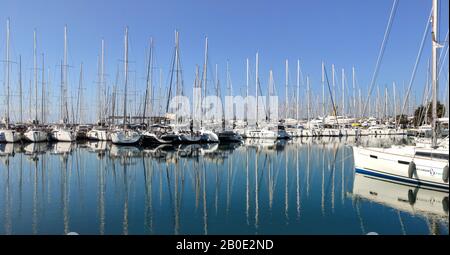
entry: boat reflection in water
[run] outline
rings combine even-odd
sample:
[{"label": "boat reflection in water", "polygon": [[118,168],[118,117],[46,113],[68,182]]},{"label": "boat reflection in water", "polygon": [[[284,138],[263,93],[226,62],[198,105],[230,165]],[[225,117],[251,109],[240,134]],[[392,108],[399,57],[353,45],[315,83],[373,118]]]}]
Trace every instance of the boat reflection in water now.
[{"label": "boat reflection in water", "polygon": [[369,176],[357,173],[355,173],[353,191],[353,195],[359,198],[362,198],[372,202],[378,203],[382,205],[411,215],[423,217],[430,222],[430,234],[439,234],[439,230],[437,228],[439,222],[446,224],[448,229],[449,205],[449,193],[400,184],[378,179],[375,179]]},{"label": "boat reflection in water", "polygon": [[[365,234],[374,231],[380,234],[399,234],[405,231],[410,234],[448,233],[448,195],[410,188],[390,188],[353,174],[354,169],[351,145],[356,142],[354,138],[323,137],[323,138],[298,138],[286,141],[247,139],[243,143],[174,145],[166,144],[146,146],[126,146],[114,145],[106,141],[91,141],[80,143],[66,143],[0,144],[0,234],[63,234],[74,231],[80,234]],[[367,136],[360,143],[377,143]],[[405,142],[400,140],[390,139],[382,144]]]}]

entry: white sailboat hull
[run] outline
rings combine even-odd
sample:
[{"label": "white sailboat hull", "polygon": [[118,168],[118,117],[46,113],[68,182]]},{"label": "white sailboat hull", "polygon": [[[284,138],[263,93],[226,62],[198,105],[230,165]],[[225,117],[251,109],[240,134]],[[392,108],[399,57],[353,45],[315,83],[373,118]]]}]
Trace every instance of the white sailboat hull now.
[{"label": "white sailboat hull", "polygon": [[251,129],[253,130],[246,130],[245,133],[245,138],[249,138],[266,139],[278,139],[278,133],[274,131],[261,129],[262,130],[255,129]]},{"label": "white sailboat hull", "polygon": [[328,137],[338,137],[343,135],[341,131],[342,130],[336,129],[323,129],[318,131],[319,135],[319,136]]},{"label": "white sailboat hull", "polygon": [[42,130],[30,130],[25,133],[24,134],[25,139],[31,142],[41,142],[48,141],[48,133]]},{"label": "white sailboat hull", "polygon": [[14,130],[6,129],[8,130],[0,130],[0,142],[13,143],[18,142],[21,140],[21,136],[20,133]]},{"label": "white sailboat hull", "polygon": [[[404,146],[400,147],[394,147],[385,149],[381,148],[364,147],[353,147],[353,152],[355,164],[355,171],[362,174],[369,175],[375,178],[391,180],[393,182],[404,183],[415,186],[418,185],[432,189],[448,191],[449,187],[448,180],[444,181],[444,169],[448,164],[448,150],[422,149],[418,149],[412,146]],[[444,155],[443,159],[432,157],[417,156],[415,151]],[[409,168],[411,160],[415,163],[416,167],[414,174],[410,178]],[[447,157],[445,160],[445,152]]]},{"label": "white sailboat hull", "polygon": [[383,135],[406,135],[406,131],[401,129],[396,129],[382,128],[370,129],[371,128],[367,129],[365,133],[368,135],[374,135],[378,136]]},{"label": "white sailboat hull", "polygon": [[141,136],[138,132],[131,130],[120,130],[111,133],[111,139],[112,143],[117,144],[134,144],[140,141]]},{"label": "white sailboat hull", "polygon": [[72,142],[76,140],[76,132],[73,131],[68,129],[57,129],[52,132],[52,138],[57,141],[64,142]]},{"label": "white sailboat hull", "polygon": [[88,131],[86,135],[88,139],[92,140],[96,140],[105,141],[111,140],[110,133],[106,130],[93,129],[89,131]]}]

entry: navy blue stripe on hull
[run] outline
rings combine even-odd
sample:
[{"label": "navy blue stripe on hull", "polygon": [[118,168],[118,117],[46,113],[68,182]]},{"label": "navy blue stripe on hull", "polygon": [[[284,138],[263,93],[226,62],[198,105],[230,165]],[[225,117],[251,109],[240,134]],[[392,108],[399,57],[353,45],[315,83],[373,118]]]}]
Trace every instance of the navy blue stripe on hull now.
[{"label": "navy blue stripe on hull", "polygon": [[406,178],[390,175],[385,174],[380,172],[363,169],[359,168],[355,168],[355,172],[370,176],[376,177],[393,181],[400,182],[408,184],[417,185],[430,188],[442,190],[449,191],[449,186],[444,184],[433,184],[419,181],[419,180],[414,179]]}]

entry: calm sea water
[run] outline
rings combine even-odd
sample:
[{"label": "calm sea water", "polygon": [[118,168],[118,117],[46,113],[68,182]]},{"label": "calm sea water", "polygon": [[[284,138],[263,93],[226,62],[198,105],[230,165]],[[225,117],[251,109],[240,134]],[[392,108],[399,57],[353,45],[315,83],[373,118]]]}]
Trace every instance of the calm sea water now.
[{"label": "calm sea water", "polygon": [[[372,179],[354,173],[352,146],[355,138],[341,139],[324,138],[275,142],[247,140],[242,145],[164,146],[150,148],[122,147],[102,142],[35,144],[22,145],[0,144],[0,234],[64,234],[72,231],[81,234],[352,234],[360,235],[375,232],[382,234],[448,234],[448,193],[424,190]],[[405,143],[404,138],[364,138],[363,143],[384,146],[394,143]]]}]

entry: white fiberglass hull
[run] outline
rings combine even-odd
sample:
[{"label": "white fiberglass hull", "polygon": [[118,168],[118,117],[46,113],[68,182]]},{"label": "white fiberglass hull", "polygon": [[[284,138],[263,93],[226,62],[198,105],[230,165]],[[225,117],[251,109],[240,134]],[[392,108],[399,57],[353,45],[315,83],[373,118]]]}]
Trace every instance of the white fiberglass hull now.
[{"label": "white fiberglass hull", "polygon": [[374,135],[378,136],[383,135],[406,135],[406,131],[401,129],[387,129],[389,128],[381,129],[378,128],[374,129],[370,129],[370,128],[366,130],[366,131],[368,135]]},{"label": "white fiberglass hull", "polygon": [[341,131],[342,130],[336,129],[321,129],[323,130],[319,130],[319,134],[321,134],[318,136],[329,137],[338,137],[343,135]]},{"label": "white fiberglass hull", "polygon": [[42,130],[30,130],[24,133],[24,135],[25,139],[31,142],[41,142],[48,141],[48,133]]},{"label": "white fiberglass hull", "polygon": [[111,139],[112,143],[117,144],[134,144],[140,141],[141,136],[138,132],[131,130],[120,130],[111,133]]},{"label": "white fiberglass hull", "polygon": [[72,142],[76,140],[76,132],[73,131],[68,129],[57,129],[52,132],[52,138],[57,141],[64,142]]},{"label": "white fiberglass hull", "polygon": [[[368,147],[364,148],[354,146],[353,150],[355,165],[355,171],[362,174],[369,175],[375,178],[386,179],[393,182],[404,183],[415,186],[418,185],[432,189],[448,191],[449,187],[448,180],[448,150],[440,150],[421,148],[420,149],[413,146],[398,146],[385,149]],[[441,158],[422,156],[415,155],[416,151],[425,154],[442,155]],[[415,165],[415,169],[411,175],[410,164],[413,161]],[[444,167],[447,167],[447,173],[444,174]],[[445,175],[447,175],[447,180],[445,181]]]},{"label": "white fiberglass hull", "polygon": [[260,130],[254,129],[256,130],[246,130],[245,133],[245,138],[265,139],[278,139],[278,133],[274,131],[268,130],[263,130],[265,129]]},{"label": "white fiberglass hull", "polygon": [[108,130],[93,129],[91,129],[93,130],[88,131],[86,135],[88,139],[92,140],[96,140],[105,141],[111,140],[110,133],[109,134]]},{"label": "white fiberglass hull", "polygon": [[201,130],[200,133],[201,137],[201,141],[205,143],[217,143],[219,142],[219,138],[218,135],[211,131],[207,130]]},{"label": "white fiberglass hull", "polygon": [[20,133],[14,130],[7,129],[5,130],[0,130],[0,142],[13,143],[18,142],[21,140],[21,136]]}]

